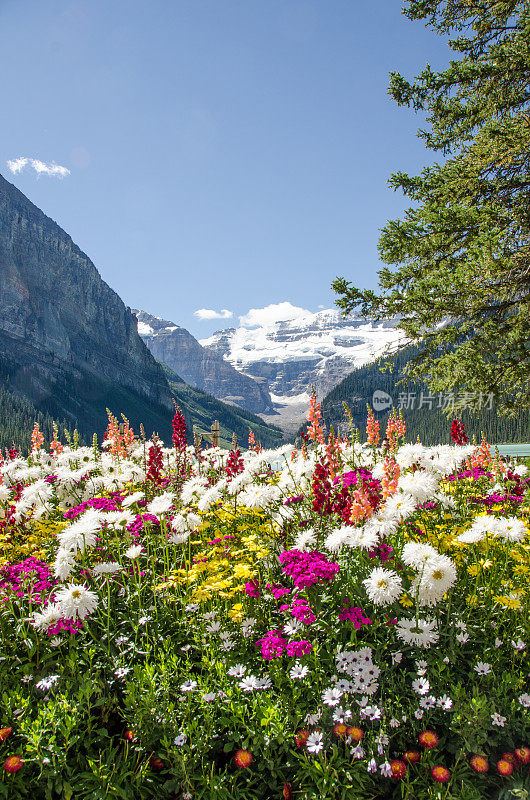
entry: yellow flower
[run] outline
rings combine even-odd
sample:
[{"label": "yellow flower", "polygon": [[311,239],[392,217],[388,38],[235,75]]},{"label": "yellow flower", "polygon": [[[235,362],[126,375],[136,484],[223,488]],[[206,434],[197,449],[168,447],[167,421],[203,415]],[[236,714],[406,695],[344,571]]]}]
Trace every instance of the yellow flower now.
[{"label": "yellow flower", "polygon": [[405,607],[412,607],[414,604],[410,597],[405,593],[400,597],[399,603]]},{"label": "yellow flower", "polygon": [[497,604],[501,605],[505,608],[512,610],[517,610],[521,608],[521,602],[518,598],[507,596],[495,596],[493,599]]}]

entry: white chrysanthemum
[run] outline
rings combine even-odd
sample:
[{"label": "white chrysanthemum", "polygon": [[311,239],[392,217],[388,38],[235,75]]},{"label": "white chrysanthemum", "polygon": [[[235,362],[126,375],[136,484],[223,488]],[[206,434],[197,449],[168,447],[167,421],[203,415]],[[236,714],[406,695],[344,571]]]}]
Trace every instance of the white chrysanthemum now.
[{"label": "white chrysanthemum", "polygon": [[405,520],[414,514],[417,505],[416,501],[412,496],[398,491],[397,493],[388,498],[382,511],[382,515],[384,519],[400,522]]},{"label": "white chrysanthemum", "polygon": [[181,501],[186,505],[197,500],[204,492],[207,485],[207,479],[201,476],[197,476],[190,479],[183,484],[181,491]]},{"label": "white chrysanthemum", "polygon": [[191,530],[193,530],[200,526],[202,522],[202,518],[197,514],[191,512],[188,513],[186,518],[188,527]]},{"label": "white chrysanthemum", "polygon": [[143,499],[145,493],[141,491],[137,491],[125,497],[122,502],[122,507],[129,507],[135,503]]},{"label": "white chrysanthemum", "polygon": [[39,631],[46,630],[57,622],[63,615],[57,603],[50,603],[40,612],[32,612],[32,620],[31,624]]},{"label": "white chrysanthemum", "polygon": [[241,490],[252,481],[252,474],[249,470],[244,470],[243,472],[236,476],[228,483],[227,488],[227,494],[234,495]]},{"label": "white chrysanthemum", "polygon": [[399,598],[403,591],[401,577],[391,570],[381,567],[377,567],[372,571],[367,579],[363,580],[369,599],[377,605],[383,605],[393,603]]},{"label": "white chrysanthemum", "polygon": [[169,536],[168,541],[172,544],[181,544],[187,541],[190,535],[190,531],[184,531],[182,532],[175,532]]},{"label": "white chrysanthemum", "polygon": [[438,551],[429,544],[412,541],[405,544],[401,555],[401,560],[407,565],[419,569],[423,568],[425,564],[430,558],[434,558],[439,555]]},{"label": "white chrysanthemum", "polygon": [[134,522],[136,518],[134,514],[126,509],[119,510],[102,513],[102,523],[106,524],[112,527],[120,527],[124,528],[125,526]]},{"label": "white chrysanthemum", "polygon": [[488,534],[496,537],[499,526],[499,520],[493,516],[484,514],[476,517],[468,530],[456,537],[457,542],[472,544],[483,540]]},{"label": "white chrysanthemum", "polygon": [[521,477],[526,475],[528,472],[528,467],[527,467],[523,464],[517,464],[513,469],[513,473]]},{"label": "white chrysanthemum", "polygon": [[59,548],[56,554],[54,565],[54,576],[63,582],[71,573],[74,567],[75,559],[73,552],[69,550],[64,550],[63,548]]},{"label": "white chrysanthemum", "polygon": [[511,542],[520,542],[525,538],[529,531],[524,522],[516,517],[510,517],[498,520],[499,524],[497,530],[496,535],[505,540]]},{"label": "white chrysanthemum", "polygon": [[294,548],[299,550],[303,552],[313,547],[316,543],[316,539],[315,532],[313,528],[309,528],[299,532],[294,540]]},{"label": "white chrysanthemum", "polygon": [[426,450],[422,444],[418,443],[403,444],[397,451],[395,458],[396,461],[402,470],[406,470],[411,468],[415,464],[423,467],[424,463]]},{"label": "white chrysanthemum", "polygon": [[98,596],[83,585],[71,584],[67,587],[65,587],[56,592],[55,599],[63,616],[69,619],[84,618],[95,611],[98,605]]},{"label": "white chrysanthemum", "polygon": [[204,512],[208,510],[216,503],[220,500],[222,496],[220,491],[215,485],[205,492],[199,500],[197,504],[199,510]]},{"label": "white chrysanthemum", "polygon": [[166,513],[170,510],[175,500],[175,495],[170,492],[166,492],[154,498],[147,506],[147,512],[156,516]]},{"label": "white chrysanthemum", "polygon": [[400,640],[407,644],[425,648],[429,648],[431,644],[435,644],[438,640],[439,636],[435,620],[422,618],[414,619],[408,619],[402,618],[395,627],[396,634]]},{"label": "white chrysanthemum", "polygon": [[171,529],[177,533],[181,533],[187,530],[187,523],[186,519],[183,514],[179,514],[181,513],[175,515],[171,521]]},{"label": "white chrysanthemum", "polygon": [[132,545],[124,552],[124,556],[132,560],[138,558],[143,552],[143,547],[140,545]]},{"label": "white chrysanthemum", "polygon": [[437,603],[442,600],[447,591],[453,586],[457,578],[457,572],[456,567],[452,560],[446,555],[439,554],[427,560],[421,572],[414,581],[411,589],[411,593],[418,598],[418,601],[421,606],[433,606]]},{"label": "white chrysanthemum", "polygon": [[422,503],[432,499],[438,487],[439,480],[431,473],[419,470],[413,473],[406,473],[399,478],[398,487],[403,493],[412,496],[417,502]]},{"label": "white chrysanthemum", "polygon": [[367,524],[359,528],[350,528],[350,534],[347,542],[348,546],[367,550],[371,550],[376,547],[380,539],[379,533],[371,524]]},{"label": "white chrysanthemum", "polygon": [[94,575],[112,574],[122,570],[122,566],[117,562],[100,562],[94,566],[92,571]]},{"label": "white chrysanthemum", "polygon": [[327,550],[334,553],[339,552],[344,547],[348,545],[353,528],[345,526],[330,532],[323,543]]},{"label": "white chrysanthemum", "polygon": [[53,485],[41,478],[23,489],[20,499],[21,504],[30,507],[39,504],[44,504],[50,501],[54,493]]},{"label": "white chrysanthemum", "polygon": [[102,513],[96,509],[90,508],[85,512],[66,528],[59,533],[57,537],[61,548],[75,552],[78,551],[84,552],[86,547],[94,547],[97,540],[97,534],[101,528]]}]

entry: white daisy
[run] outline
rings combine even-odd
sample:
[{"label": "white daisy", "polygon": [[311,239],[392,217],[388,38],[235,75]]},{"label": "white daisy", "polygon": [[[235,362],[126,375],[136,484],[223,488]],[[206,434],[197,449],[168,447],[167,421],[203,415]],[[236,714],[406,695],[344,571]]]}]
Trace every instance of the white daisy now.
[{"label": "white daisy", "polygon": [[308,674],[309,670],[308,666],[306,665],[295,664],[289,671],[289,675],[292,680],[302,679]]},{"label": "white daisy", "polygon": [[323,748],[323,733],[319,731],[313,731],[308,737],[306,741],[306,749],[311,753],[316,753],[320,752]]},{"label": "white daisy", "polygon": [[339,702],[342,695],[341,691],[335,688],[329,688],[322,693],[322,700],[325,705],[332,706],[336,706]]},{"label": "white daisy", "polygon": [[241,664],[236,664],[227,670],[228,674],[233,677],[242,677],[246,671],[246,667]]},{"label": "white daisy", "polygon": [[430,684],[428,680],[424,678],[418,678],[412,682],[412,688],[414,692],[420,695],[426,695],[430,688]]}]

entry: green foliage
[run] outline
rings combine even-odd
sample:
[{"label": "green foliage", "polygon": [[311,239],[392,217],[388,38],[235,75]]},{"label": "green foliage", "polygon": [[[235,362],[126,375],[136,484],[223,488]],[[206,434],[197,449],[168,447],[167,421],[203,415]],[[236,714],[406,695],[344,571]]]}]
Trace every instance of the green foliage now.
[{"label": "green foliage", "polygon": [[409,367],[412,377],[425,379],[434,391],[467,389],[494,393],[502,400],[501,409],[511,414],[530,402],[530,138],[528,85],[530,74],[530,6],[525,0],[408,0],[404,13],[411,19],[421,19],[442,35],[455,35],[450,44],[457,56],[442,73],[435,73],[428,65],[413,82],[393,72],[389,92],[398,104],[425,113],[429,128],[418,133],[428,148],[448,157],[413,177],[400,172],[393,175],[389,184],[413,202],[402,220],[388,221],[380,239],[380,254],[386,265],[379,273],[380,291],[360,290],[341,277],[332,284],[339,295],[338,304],[347,314],[357,307],[375,319],[396,318],[410,341],[422,344],[423,358]]},{"label": "green foliage", "polygon": [[[393,397],[394,405],[399,408],[400,395],[404,396],[402,401],[404,406],[409,396],[414,407],[402,409],[407,425],[407,437],[412,440],[419,436],[424,444],[451,443],[450,431],[451,417],[442,409],[438,407],[439,395],[435,395],[432,410],[428,404],[419,409],[423,393],[424,402],[430,393],[425,383],[410,381],[400,384],[404,379],[408,364],[419,354],[419,348],[408,348],[391,358],[370,364],[355,370],[325,397],[321,405],[323,421],[329,429],[332,425],[335,431],[349,431],[343,403],[350,408],[355,426],[364,433],[366,420],[366,404],[373,406],[373,393],[379,389]],[[499,416],[495,407],[490,410],[482,410],[476,413],[471,409],[458,412],[458,416],[464,421],[470,440],[474,435],[479,441],[483,432],[488,440],[494,443],[530,442],[530,412],[523,407],[514,417]],[[385,424],[388,414],[387,410],[375,414],[377,418]]]}]

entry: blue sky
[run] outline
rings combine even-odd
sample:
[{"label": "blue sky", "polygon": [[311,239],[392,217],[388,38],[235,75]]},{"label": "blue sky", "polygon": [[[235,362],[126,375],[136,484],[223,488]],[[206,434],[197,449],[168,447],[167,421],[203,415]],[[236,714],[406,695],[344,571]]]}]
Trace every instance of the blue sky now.
[{"label": "blue sky", "polygon": [[[450,56],[446,43],[419,23],[402,17],[400,0],[141,0],[0,0],[0,73],[3,77],[4,124],[0,132],[0,172],[57,222],[92,259],[102,275],[128,305],[140,307],[181,324],[200,337],[231,324],[250,309],[287,301],[312,310],[335,303],[330,284],[336,275],[345,275],[361,286],[376,286],[378,228],[404,208],[403,200],[386,186],[392,170],[417,171],[431,158],[415,135],[421,121],[410,111],[398,108],[387,94],[389,70],[416,75],[427,61],[441,68]],[[199,320],[193,313],[200,308],[231,311],[233,319]],[[6,162],[22,158],[37,160],[12,175]],[[37,162],[69,169],[65,176],[47,174]]]}]

